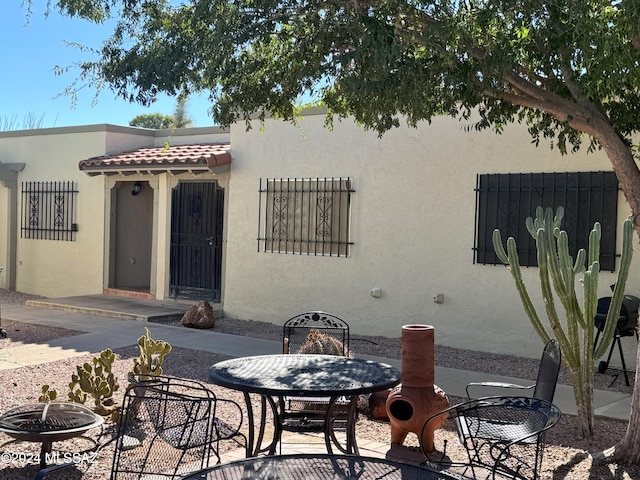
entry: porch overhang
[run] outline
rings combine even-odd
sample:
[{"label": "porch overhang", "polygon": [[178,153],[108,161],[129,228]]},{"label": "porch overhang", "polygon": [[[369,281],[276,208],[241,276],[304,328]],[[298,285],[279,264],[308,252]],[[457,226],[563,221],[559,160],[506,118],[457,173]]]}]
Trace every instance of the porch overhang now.
[{"label": "porch overhang", "polygon": [[204,173],[213,172],[220,167],[231,164],[230,143],[208,143],[202,144],[175,145],[156,147],[149,147],[121,153],[93,157],[79,162],[79,170],[90,176],[104,175],[108,176],[117,175],[125,176],[146,174],[155,175],[162,173],[169,173],[175,175],[182,173],[191,173],[195,175]]},{"label": "porch overhang", "polygon": [[0,182],[6,186],[13,185],[17,185],[18,173],[24,170],[26,163],[5,163],[0,160]]}]

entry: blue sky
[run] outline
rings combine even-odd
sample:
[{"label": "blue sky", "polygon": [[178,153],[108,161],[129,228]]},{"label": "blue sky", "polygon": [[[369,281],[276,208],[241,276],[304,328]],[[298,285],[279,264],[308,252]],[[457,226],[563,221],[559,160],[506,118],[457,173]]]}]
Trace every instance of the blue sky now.
[{"label": "blue sky", "polygon": [[[65,45],[64,41],[78,43],[96,48],[100,47],[111,31],[108,25],[96,25],[76,19],[67,19],[53,11],[47,19],[44,15],[44,0],[34,0],[33,14],[27,26],[26,9],[21,6],[23,0],[4,0],[0,17],[0,101],[0,125],[6,124],[6,120],[14,120],[21,126],[28,115],[41,120],[42,128],[105,123],[128,125],[130,120],[140,114],[156,112],[169,115],[175,110],[175,98],[163,97],[148,108],[119,99],[107,88],[99,95],[97,105],[92,105],[96,91],[84,89],[79,96],[74,108],[69,97],[61,94],[74,80],[78,72],[72,70],[60,76],[54,74],[55,65],[64,67],[87,58],[85,53]],[[191,97],[188,104],[188,112],[194,122],[194,126],[213,126],[213,121],[208,114],[209,104],[207,97]]]}]

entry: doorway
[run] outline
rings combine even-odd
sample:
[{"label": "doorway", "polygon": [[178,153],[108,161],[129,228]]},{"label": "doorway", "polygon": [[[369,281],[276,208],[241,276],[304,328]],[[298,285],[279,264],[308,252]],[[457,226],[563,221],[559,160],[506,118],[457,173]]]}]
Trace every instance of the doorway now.
[{"label": "doorway", "polygon": [[115,214],[113,218],[114,240],[111,244],[116,246],[113,258],[111,281],[111,287],[118,289],[150,292],[153,222],[153,190],[147,182],[122,182],[119,187],[115,189]]},{"label": "doorway", "polygon": [[170,297],[221,302],[222,266],[223,215],[224,209],[224,189],[220,187],[216,180],[212,182],[181,182],[172,192],[170,264]]}]

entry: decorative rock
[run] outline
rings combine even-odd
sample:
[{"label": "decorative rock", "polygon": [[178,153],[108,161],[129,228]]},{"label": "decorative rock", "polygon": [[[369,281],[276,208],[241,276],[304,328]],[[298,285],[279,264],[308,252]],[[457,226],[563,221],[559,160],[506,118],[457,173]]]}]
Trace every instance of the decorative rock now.
[{"label": "decorative rock", "polygon": [[121,441],[122,443],[121,448],[124,450],[129,450],[140,446],[143,443],[139,439],[128,435],[124,435]]},{"label": "decorative rock", "polygon": [[212,307],[207,301],[201,301],[190,307],[181,319],[180,324],[186,327],[201,329],[210,329],[215,327],[215,319]]},{"label": "decorative rock", "polygon": [[375,392],[370,395],[368,401],[370,414],[373,419],[378,420],[389,420],[389,418],[386,409],[386,402],[391,389]]}]

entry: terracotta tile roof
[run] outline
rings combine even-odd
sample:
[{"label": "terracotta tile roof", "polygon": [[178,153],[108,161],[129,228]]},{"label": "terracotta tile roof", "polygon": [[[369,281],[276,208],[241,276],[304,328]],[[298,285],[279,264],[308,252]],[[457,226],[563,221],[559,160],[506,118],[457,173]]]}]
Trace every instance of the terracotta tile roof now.
[{"label": "terracotta tile roof", "polygon": [[205,172],[219,166],[231,163],[230,143],[211,143],[205,144],[171,145],[167,147],[156,147],[142,148],[132,151],[95,157],[80,161],[79,169],[90,175],[104,174],[108,175],[142,173],[159,173],[167,171],[178,172],[188,171],[195,172]]}]

